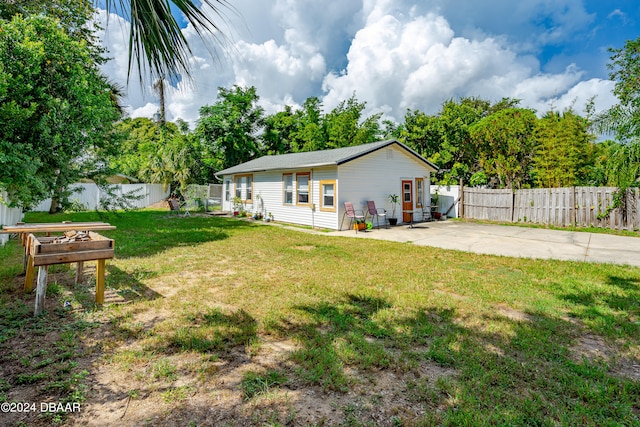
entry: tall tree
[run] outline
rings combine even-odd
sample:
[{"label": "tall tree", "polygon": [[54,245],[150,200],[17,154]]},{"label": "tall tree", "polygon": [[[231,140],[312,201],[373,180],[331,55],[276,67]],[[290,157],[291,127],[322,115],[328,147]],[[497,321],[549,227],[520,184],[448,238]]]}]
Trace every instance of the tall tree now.
[{"label": "tall tree", "polygon": [[616,82],[614,90],[614,94],[618,97],[619,103],[611,108],[599,121],[602,130],[615,132],[620,140],[626,140],[640,137],[640,39],[626,41],[624,48],[618,49],[609,49],[612,54],[611,61],[608,65],[611,79]]},{"label": "tall tree", "polygon": [[297,131],[298,125],[298,115],[293,110],[291,106],[286,105],[284,110],[269,116],[265,120],[265,127],[261,138],[265,154],[271,155],[278,154],[285,154],[293,151],[292,140],[293,134]]},{"label": "tall tree", "polygon": [[237,85],[230,89],[220,87],[218,91],[218,101],[213,105],[200,108],[200,118],[196,129],[197,135],[206,151],[206,157],[218,159],[218,170],[233,166],[259,156],[262,152],[258,136],[264,125],[264,109],[257,104],[259,99],[255,87],[243,88]]},{"label": "tall tree", "polygon": [[348,100],[340,102],[333,110],[324,117],[325,127],[327,135],[327,140],[324,148],[337,148],[356,145],[373,142],[379,139],[381,133],[379,120],[382,114],[375,114],[362,120],[362,114],[366,106],[365,102],[358,102],[354,93]]},{"label": "tall tree", "polygon": [[444,102],[440,113],[431,117],[420,111],[407,111],[400,135],[401,139],[437,165],[443,172],[438,181],[442,183],[454,183],[460,178],[469,179],[471,175],[480,169],[477,159],[477,149],[470,137],[469,133],[472,126],[483,118],[500,110],[516,106],[519,101],[514,99],[504,99],[492,105],[489,101],[473,97],[456,100],[451,99]]},{"label": "tall tree", "polygon": [[[142,171],[148,169],[149,160],[160,151],[162,136],[160,130],[160,126],[144,116],[133,119],[127,118],[115,124],[115,133],[118,138],[117,150],[103,154],[109,160],[109,165],[115,172],[130,176],[140,180],[144,179]],[[167,127],[167,131],[173,135],[173,128],[170,123]]]},{"label": "tall tree", "polygon": [[324,124],[323,116],[321,111],[322,105],[321,101],[316,97],[311,97],[306,99],[301,110],[296,111],[297,126],[291,136],[291,145],[294,152],[311,151],[320,150],[326,148],[326,131]]},{"label": "tall tree", "polygon": [[73,38],[60,26],[60,21],[42,16],[22,17],[17,15],[10,21],[0,21],[0,117],[0,188],[7,190],[13,205],[30,206],[51,195],[55,203],[69,183],[75,182],[90,163],[92,151],[110,142],[111,123],[118,118],[118,110],[111,97],[111,88],[96,66],[94,53],[84,40]]},{"label": "tall tree", "polygon": [[529,169],[536,146],[536,136],[535,132],[537,123],[536,115],[533,110],[518,108],[507,108],[490,115],[479,121],[470,128],[469,133],[471,139],[479,151],[480,165],[488,176],[497,178],[501,187],[512,188],[521,188],[528,180]]},{"label": "tall tree", "polygon": [[87,25],[95,13],[92,0],[50,0],[45,2],[41,0],[21,0],[19,1],[6,1],[0,2],[0,19],[10,21],[14,16],[19,15],[25,18],[32,16],[42,15],[57,19],[60,21],[61,26],[71,37],[79,40],[83,39],[90,43],[94,49],[98,49],[99,43],[95,43],[96,39],[94,32]]},{"label": "tall tree", "polygon": [[589,177],[589,168],[595,150],[593,146],[594,136],[589,133],[589,121],[569,110],[562,113],[551,111],[546,114],[538,121],[537,130],[537,146],[532,165],[536,183],[539,187],[548,188],[571,186],[588,183]]}]

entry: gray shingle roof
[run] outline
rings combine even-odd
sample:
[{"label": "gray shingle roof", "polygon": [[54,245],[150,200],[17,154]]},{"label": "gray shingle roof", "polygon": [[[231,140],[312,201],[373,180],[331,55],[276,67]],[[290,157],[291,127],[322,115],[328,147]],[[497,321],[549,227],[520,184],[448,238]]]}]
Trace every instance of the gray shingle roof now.
[{"label": "gray shingle roof", "polygon": [[396,144],[435,171],[438,169],[435,165],[425,159],[416,152],[405,145],[395,140],[387,140],[372,143],[335,149],[307,152],[294,153],[279,155],[265,156],[216,172],[217,176],[285,169],[293,169],[337,165],[343,164],[375,151],[393,144]]}]

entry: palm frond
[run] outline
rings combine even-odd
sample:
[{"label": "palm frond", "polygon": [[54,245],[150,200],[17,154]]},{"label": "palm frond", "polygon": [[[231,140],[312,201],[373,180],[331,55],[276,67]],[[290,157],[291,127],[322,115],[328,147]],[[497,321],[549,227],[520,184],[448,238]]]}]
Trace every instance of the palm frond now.
[{"label": "palm frond", "polygon": [[[129,38],[129,59],[128,80],[135,65],[139,73],[141,83],[148,72],[152,80],[163,77],[171,81],[177,80],[183,77],[191,78],[190,61],[191,49],[177,21],[172,14],[170,0],[105,0],[107,12],[114,11],[119,12],[132,23]],[[203,0],[200,7],[192,0],[172,0],[171,3],[182,13],[198,35],[206,44],[214,56],[217,56],[211,48],[211,41],[221,47],[227,39],[218,22],[227,20],[222,9],[233,10],[232,6],[225,0]],[[205,13],[204,8],[210,9],[210,13]]]}]

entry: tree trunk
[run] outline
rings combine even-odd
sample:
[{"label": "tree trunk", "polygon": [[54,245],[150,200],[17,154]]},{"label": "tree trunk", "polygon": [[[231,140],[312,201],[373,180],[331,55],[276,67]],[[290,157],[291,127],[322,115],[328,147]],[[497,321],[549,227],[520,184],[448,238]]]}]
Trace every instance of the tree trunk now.
[{"label": "tree trunk", "polygon": [[59,207],[59,199],[57,196],[53,196],[51,200],[51,202],[49,210],[49,214],[54,214],[58,211]]}]

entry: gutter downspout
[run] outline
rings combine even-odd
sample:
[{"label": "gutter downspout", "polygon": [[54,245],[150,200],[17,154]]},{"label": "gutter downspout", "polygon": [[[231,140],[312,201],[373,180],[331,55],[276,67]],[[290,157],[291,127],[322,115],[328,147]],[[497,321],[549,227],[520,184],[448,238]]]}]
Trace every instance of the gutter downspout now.
[{"label": "gutter downspout", "polygon": [[312,192],[313,186],[313,181],[314,183],[313,176],[313,168],[311,168],[310,171],[309,195],[311,202],[311,209],[312,229],[316,228],[315,227],[315,204],[313,201],[313,190]]}]

